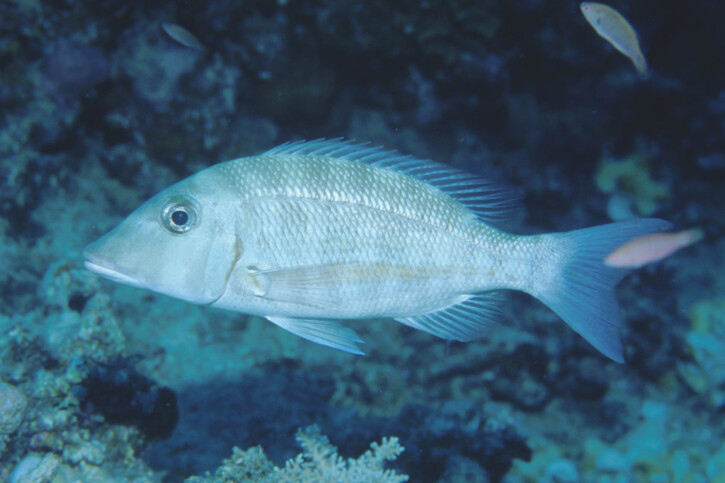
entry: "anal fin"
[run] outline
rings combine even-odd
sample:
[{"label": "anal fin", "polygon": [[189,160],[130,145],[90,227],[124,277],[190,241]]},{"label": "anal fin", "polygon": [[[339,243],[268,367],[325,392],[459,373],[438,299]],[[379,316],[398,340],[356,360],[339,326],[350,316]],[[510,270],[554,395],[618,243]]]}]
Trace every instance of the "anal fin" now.
[{"label": "anal fin", "polygon": [[342,326],[339,322],[333,320],[319,319],[305,319],[280,316],[266,316],[267,320],[296,335],[316,343],[328,346],[337,349],[355,354],[364,355],[364,353],[357,345],[364,343],[353,330]]},{"label": "anal fin", "polygon": [[498,324],[502,316],[499,309],[500,297],[495,291],[470,297],[459,303],[438,311],[414,317],[396,318],[397,321],[417,329],[424,331],[441,338],[450,340],[467,341],[473,340],[482,336],[492,327]]}]

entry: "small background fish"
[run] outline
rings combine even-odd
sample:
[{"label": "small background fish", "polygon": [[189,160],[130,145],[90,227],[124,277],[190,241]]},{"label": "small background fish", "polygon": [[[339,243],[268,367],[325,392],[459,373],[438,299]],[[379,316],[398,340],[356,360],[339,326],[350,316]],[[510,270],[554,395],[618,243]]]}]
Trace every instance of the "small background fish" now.
[{"label": "small background fish", "polygon": [[702,229],[696,228],[673,233],[666,233],[652,234],[634,238],[621,246],[605,258],[604,263],[610,266],[628,268],[637,268],[649,263],[653,263],[669,256],[681,249],[698,242],[704,237]]},{"label": "small background fish", "polygon": [[630,24],[618,11],[607,5],[594,2],[583,2],[580,6],[583,15],[598,34],[631,60],[639,75],[643,79],[648,78],[648,69],[646,60],[640,48],[638,37],[634,29]]},{"label": "small background fish", "polygon": [[204,46],[191,32],[177,24],[166,22],[162,22],[161,26],[168,36],[180,44],[186,47],[198,51],[206,50]]}]

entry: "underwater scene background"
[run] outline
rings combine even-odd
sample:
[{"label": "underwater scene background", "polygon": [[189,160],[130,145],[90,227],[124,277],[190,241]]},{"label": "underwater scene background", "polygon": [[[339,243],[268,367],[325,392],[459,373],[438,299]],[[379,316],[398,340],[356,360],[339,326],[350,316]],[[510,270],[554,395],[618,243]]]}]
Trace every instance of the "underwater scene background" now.
[{"label": "underwater scene background", "polygon": [[[611,2],[636,30],[651,72],[646,79],[587,23],[576,1],[425,0],[421,1],[276,0],[168,2],[9,0],[0,7],[0,481],[387,481],[478,482],[690,482],[725,481],[725,119],[725,3],[714,0],[687,3],[653,0]],[[366,141],[418,157],[432,159],[518,189],[525,211],[514,223],[516,234],[556,232],[636,217],[662,217],[679,229],[702,227],[705,240],[662,261],[637,270],[618,286],[626,364],[617,364],[601,355],[538,301],[520,294],[508,295],[506,324],[472,343],[448,342],[387,320],[351,323],[366,342],[366,356],[356,356],[308,342],[257,317],[211,309],[105,281],[84,269],[80,251],[157,191],[215,162],[256,154],[289,140],[338,137]]]}]

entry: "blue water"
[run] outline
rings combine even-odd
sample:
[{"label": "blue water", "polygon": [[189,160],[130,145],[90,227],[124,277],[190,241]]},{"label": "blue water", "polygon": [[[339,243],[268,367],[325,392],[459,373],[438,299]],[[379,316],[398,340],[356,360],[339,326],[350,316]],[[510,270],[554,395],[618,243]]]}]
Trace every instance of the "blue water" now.
[{"label": "blue water", "polygon": [[[594,32],[575,3],[558,0],[383,2],[290,0],[133,3],[110,0],[103,2],[3,2],[0,11],[0,382],[0,481],[26,481],[33,475],[113,481],[178,481],[209,472],[208,481],[223,481],[219,467],[238,478],[276,482],[273,470],[304,451],[306,466],[289,465],[284,474],[293,480],[374,481],[408,475],[411,481],[720,481],[725,475],[725,209],[725,64],[723,60],[725,3],[712,0],[689,4],[650,0],[610,3],[633,25],[651,70],[648,79],[640,79],[629,60]],[[617,287],[626,364],[618,364],[601,355],[538,301],[520,294],[506,294],[505,322],[484,338],[470,343],[448,342],[387,320],[351,323],[365,341],[365,357],[347,354],[300,339],[257,317],[219,311],[106,281],[85,270],[80,252],[149,197],[173,183],[216,162],[259,153],[286,141],[338,137],[358,140],[441,162],[512,187],[520,195],[523,214],[509,221],[515,233],[559,232],[635,217],[659,217],[673,222],[677,230],[702,227],[705,239],[664,260],[635,271]],[[397,456],[390,441],[375,457],[357,459],[375,442],[394,435],[405,450]],[[162,28],[163,22],[188,31],[175,40]],[[193,47],[183,35],[194,35],[204,49]],[[241,452],[260,445],[265,453]]]}]

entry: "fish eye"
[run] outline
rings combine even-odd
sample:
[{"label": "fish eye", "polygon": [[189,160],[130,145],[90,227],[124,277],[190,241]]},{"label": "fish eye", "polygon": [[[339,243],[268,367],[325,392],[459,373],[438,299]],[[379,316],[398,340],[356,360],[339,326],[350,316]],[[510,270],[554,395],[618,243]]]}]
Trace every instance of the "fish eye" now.
[{"label": "fish eye", "polygon": [[183,233],[189,231],[196,224],[198,217],[198,212],[194,205],[190,200],[183,198],[177,198],[168,202],[161,211],[161,223],[165,228],[174,233]]}]

